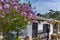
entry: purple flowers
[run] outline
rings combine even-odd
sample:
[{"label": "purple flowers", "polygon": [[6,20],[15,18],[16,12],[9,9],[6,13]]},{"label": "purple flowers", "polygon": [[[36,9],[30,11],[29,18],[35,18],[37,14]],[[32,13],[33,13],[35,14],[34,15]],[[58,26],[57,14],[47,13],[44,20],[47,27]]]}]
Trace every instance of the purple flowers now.
[{"label": "purple flowers", "polygon": [[4,7],[6,9],[10,8],[9,4],[5,4]]},{"label": "purple flowers", "polygon": [[0,10],[3,10],[2,6],[0,4]]},{"label": "purple flowers", "polygon": [[[0,0],[0,3],[1,1],[4,5],[1,4],[0,6],[0,10],[3,10],[5,16],[5,14],[9,14],[8,15],[11,13],[15,18],[18,13],[19,14],[21,14],[19,15],[24,17],[24,21],[28,20],[27,19],[26,20],[27,16],[29,21],[31,18],[32,22],[35,22],[36,21],[35,17],[36,19],[35,10],[33,13],[32,7],[29,6],[29,4],[23,4],[19,5],[18,1],[19,3],[19,0]],[[3,16],[1,12],[0,17],[3,18],[5,17]],[[17,14],[15,14],[16,12]]]},{"label": "purple flowers", "polygon": [[5,2],[9,2],[11,0],[5,0]]},{"label": "purple flowers", "polygon": [[29,18],[34,19],[36,18],[36,15],[30,14]]},{"label": "purple flowers", "polygon": [[33,14],[31,14],[30,13],[29,18],[32,18]]},{"label": "purple flowers", "polygon": [[25,12],[23,12],[19,15],[23,16],[27,16],[27,13]]},{"label": "purple flowers", "polygon": [[26,11],[27,12],[31,10],[31,7],[27,4],[23,5],[22,6],[22,10]]},{"label": "purple flowers", "polygon": [[11,0],[0,0],[0,2],[9,2]]},{"label": "purple flowers", "polygon": [[14,1],[13,0],[13,5],[18,5],[18,2]]},{"label": "purple flowers", "polygon": [[0,2],[4,2],[4,0],[0,0]]},{"label": "purple flowers", "polygon": [[37,23],[38,21],[36,19],[31,21],[34,23]]},{"label": "purple flowers", "polygon": [[17,5],[15,6],[14,7],[15,11],[17,12],[21,11],[19,9],[19,6]]}]

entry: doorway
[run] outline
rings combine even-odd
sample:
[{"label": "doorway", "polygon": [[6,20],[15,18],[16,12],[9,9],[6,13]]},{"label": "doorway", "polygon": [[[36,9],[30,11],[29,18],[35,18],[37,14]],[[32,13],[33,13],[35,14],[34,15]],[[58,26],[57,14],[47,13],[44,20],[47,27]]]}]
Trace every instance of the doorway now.
[{"label": "doorway", "polygon": [[38,27],[38,23],[33,23],[32,26],[32,38],[37,37]]}]

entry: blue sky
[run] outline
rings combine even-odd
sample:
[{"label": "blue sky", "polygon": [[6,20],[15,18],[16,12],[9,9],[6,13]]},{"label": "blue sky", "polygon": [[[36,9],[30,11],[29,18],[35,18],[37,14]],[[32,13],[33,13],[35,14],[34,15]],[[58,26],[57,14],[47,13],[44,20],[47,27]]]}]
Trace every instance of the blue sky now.
[{"label": "blue sky", "polygon": [[21,0],[22,4],[23,2],[28,3],[26,2],[30,1],[32,5],[32,7],[36,7],[36,12],[39,13],[43,14],[49,11],[49,9],[58,10],[59,12],[60,8],[60,0]]}]

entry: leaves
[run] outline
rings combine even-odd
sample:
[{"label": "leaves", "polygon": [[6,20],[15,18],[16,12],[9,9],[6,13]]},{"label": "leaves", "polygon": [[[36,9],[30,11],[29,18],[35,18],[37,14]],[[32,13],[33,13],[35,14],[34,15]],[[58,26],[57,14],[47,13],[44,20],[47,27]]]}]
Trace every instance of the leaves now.
[{"label": "leaves", "polygon": [[55,19],[60,15],[60,11],[48,10],[51,11],[47,13],[43,16],[46,18],[51,18]]},{"label": "leaves", "polygon": [[[0,26],[1,26],[1,28],[4,28],[4,30],[5,32],[8,32],[9,30],[16,30],[17,29],[17,26],[20,30],[26,27],[27,24],[28,24],[28,21],[32,21],[32,19],[35,19],[35,16],[34,16],[35,15],[34,12],[32,11],[32,7],[29,4],[26,4],[26,3],[25,4],[19,4],[19,1],[16,0],[13,0],[13,1],[12,0],[9,0],[9,1],[6,0],[5,2],[4,1],[0,2],[0,15],[1,17],[0,17]],[[33,17],[32,19],[29,17],[32,14]],[[21,15],[21,14],[23,14]],[[22,15],[24,15],[22,16]]]}]

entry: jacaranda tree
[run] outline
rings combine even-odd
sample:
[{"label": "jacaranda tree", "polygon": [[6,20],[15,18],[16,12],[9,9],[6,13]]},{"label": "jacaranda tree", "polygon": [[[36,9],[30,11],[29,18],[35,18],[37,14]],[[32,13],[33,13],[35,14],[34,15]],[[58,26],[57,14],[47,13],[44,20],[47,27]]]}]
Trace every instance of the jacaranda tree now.
[{"label": "jacaranda tree", "polygon": [[[25,28],[29,21],[32,22],[36,22],[35,17],[36,19],[36,16],[32,9],[34,9],[30,6],[28,5],[30,4],[24,3],[22,4],[18,1],[20,0],[0,0],[0,27],[3,29],[2,32],[7,34],[7,37],[9,36],[8,33],[9,35],[10,31],[14,30],[15,32],[18,27],[20,31],[21,29]],[[7,40],[8,40],[9,39],[7,39]]]}]

